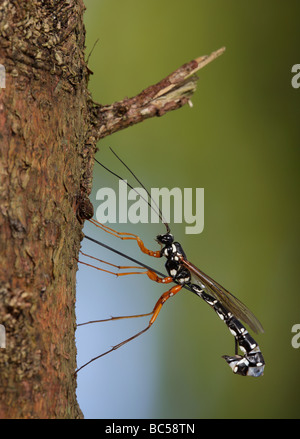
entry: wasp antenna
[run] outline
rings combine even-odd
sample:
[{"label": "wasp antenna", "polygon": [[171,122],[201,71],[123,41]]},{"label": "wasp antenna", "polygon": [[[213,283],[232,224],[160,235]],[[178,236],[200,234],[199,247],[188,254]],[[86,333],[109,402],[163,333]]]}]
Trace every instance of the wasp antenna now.
[{"label": "wasp antenna", "polygon": [[[152,198],[150,193],[140,180],[137,177],[134,173],[119,156],[115,153],[111,147],[110,148],[111,151],[115,156],[131,174],[134,178],[141,186],[146,192],[152,202],[151,204],[148,200],[147,200],[131,185],[127,182],[128,187],[129,187],[135,191],[148,205],[152,210],[158,214],[159,218],[165,226],[168,234],[169,232],[170,234],[170,228],[168,224],[165,220],[162,214],[161,210],[157,204]],[[122,180],[125,181],[124,178],[123,178],[108,168],[100,162],[95,158],[93,159],[101,166],[113,175]],[[154,207],[155,205],[156,209]]]},{"label": "wasp antenna", "polygon": [[[144,185],[138,178],[134,173],[126,164],[117,154],[114,150],[110,147],[111,152],[115,155],[118,160],[122,163],[131,174],[134,178],[141,186],[146,192],[150,198],[150,199],[156,207],[157,208],[157,212],[155,213],[159,213],[159,217],[164,225],[165,225],[167,232],[168,233],[170,233],[170,228],[168,224],[165,220],[162,214],[162,212],[158,205],[157,204],[153,199],[151,196],[151,195],[147,189]],[[152,203],[150,207],[155,211],[153,208]]]},{"label": "wasp antenna", "polygon": [[[148,200],[143,197],[135,188],[122,177],[113,171],[108,168],[100,162],[95,158],[94,159],[95,161],[106,170],[113,175],[119,179],[119,180],[126,181],[127,186],[134,190],[138,195],[140,195],[143,200],[151,207],[151,205]],[[159,217],[161,220],[160,214]],[[147,190],[146,192],[148,193]]]}]

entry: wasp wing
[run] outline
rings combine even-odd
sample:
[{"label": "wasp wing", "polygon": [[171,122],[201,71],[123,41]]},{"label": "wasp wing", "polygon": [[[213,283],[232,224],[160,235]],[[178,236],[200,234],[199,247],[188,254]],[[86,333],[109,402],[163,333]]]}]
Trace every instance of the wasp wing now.
[{"label": "wasp wing", "polygon": [[244,321],[255,332],[264,332],[263,328],[260,322],[248,308],[241,301],[219,284],[186,259],[182,259],[182,264],[191,272],[192,276],[192,282],[196,283],[202,288],[209,294],[219,301],[223,305],[237,318]]}]

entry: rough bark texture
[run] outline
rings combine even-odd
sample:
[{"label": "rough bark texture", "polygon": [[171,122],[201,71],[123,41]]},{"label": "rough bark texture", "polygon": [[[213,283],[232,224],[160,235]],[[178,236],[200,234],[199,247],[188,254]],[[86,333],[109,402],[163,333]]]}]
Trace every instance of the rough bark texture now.
[{"label": "rough bark texture", "polygon": [[82,224],[80,216],[84,210],[86,194],[90,191],[93,146],[89,145],[89,97],[87,93],[87,71],[84,59],[84,31],[82,19],[84,8],[82,0],[64,1],[41,1],[33,0],[22,2],[4,0],[0,6],[0,62],[6,68],[6,88],[0,90],[0,194],[1,198],[0,211],[0,323],[6,327],[7,349],[0,349],[0,418],[74,418],[82,416],[75,397],[76,382],[73,375],[76,355],[74,339],[75,323],[75,279]]},{"label": "rough bark texture", "polygon": [[114,132],[153,116],[160,116],[187,103],[196,88],[195,72],[222,53],[224,49],[186,64],[155,85],[147,88],[136,97],[106,106],[93,103],[87,90],[89,70],[84,59],[84,51],[83,0],[1,0],[0,5],[0,63],[6,68],[6,88],[0,88],[0,323],[6,328],[7,347],[0,349],[0,418],[74,418],[83,417],[75,397],[76,379],[74,372],[76,368],[75,329],[75,275],[84,219],[92,217],[93,210],[88,198],[91,187],[93,160],[96,141]]}]

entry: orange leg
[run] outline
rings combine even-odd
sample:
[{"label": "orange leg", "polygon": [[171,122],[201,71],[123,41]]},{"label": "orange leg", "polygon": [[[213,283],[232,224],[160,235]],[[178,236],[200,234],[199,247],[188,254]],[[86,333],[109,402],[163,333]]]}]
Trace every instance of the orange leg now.
[{"label": "orange leg", "polygon": [[[149,322],[148,326],[141,331],[135,334],[129,338],[114,346],[109,350],[93,358],[89,361],[76,370],[75,373],[76,374],[83,368],[94,361],[104,356],[121,347],[146,332],[152,325],[156,319],[164,303],[171,297],[178,293],[182,289],[182,285],[174,285],[171,289],[164,293],[162,295],[157,302],[154,307],[153,311],[150,313],[138,315],[130,316],[112,317],[109,319],[103,320],[101,321],[106,321],[120,319],[140,317],[149,315],[153,314]],[[97,321],[95,321],[88,323],[93,323]]]},{"label": "orange leg", "polygon": [[[110,321],[121,319],[143,317],[152,315],[148,325],[146,328],[120,343],[114,346],[109,350],[97,356],[86,363],[75,371],[75,375],[80,370],[92,362],[106,355],[119,348],[141,335],[149,329],[155,321],[164,303],[171,297],[178,293],[182,289],[182,285],[175,285],[163,294],[156,303],[152,312],[144,314],[129,316],[110,317],[109,319],[92,321],[80,324],[77,325],[80,326],[91,323]],[[110,234],[123,240],[136,240],[142,252],[151,256],[159,258],[161,257],[160,251],[152,251],[146,248],[140,238],[136,235],[129,233],[124,233],[118,232],[111,228],[92,219],[90,221],[96,226]],[[81,261],[77,261],[94,268],[118,276],[134,274],[146,274],[152,280],[158,283],[169,283],[173,282],[173,278],[169,276],[165,277],[160,277],[154,271],[149,270],[138,272],[117,273],[97,267]],[[136,269],[145,269],[144,267],[134,266],[118,266],[99,259],[81,252],[85,256],[119,269],[135,268]]]},{"label": "orange leg", "polygon": [[162,256],[161,255],[160,251],[153,251],[146,248],[143,242],[137,235],[129,233],[123,232],[118,232],[111,228],[91,218],[90,222],[104,231],[110,234],[123,240],[136,240],[137,243],[142,252],[148,255],[154,257],[159,258]]},{"label": "orange leg", "polygon": [[149,323],[149,327],[153,324],[157,317],[164,303],[171,297],[178,293],[182,288],[182,286],[180,285],[176,285],[171,288],[171,289],[164,293],[162,295],[157,302],[153,310],[153,315]]},{"label": "orange leg", "polygon": [[[114,267],[118,269],[138,269],[145,270],[145,268],[144,267],[134,266],[119,266],[100,259],[93,256],[87,254],[81,251],[80,252],[82,255],[98,261],[107,265]],[[107,273],[112,274],[118,277],[133,274],[146,274],[147,272],[148,271],[135,272],[115,273],[115,272],[98,267],[79,260],[77,261],[80,263],[86,265],[93,268]]]},{"label": "orange leg", "polygon": [[137,272],[130,272],[118,273],[95,266],[82,261],[77,260],[80,263],[101,271],[103,271],[107,273],[112,274],[118,277],[120,276],[140,274],[147,274],[150,279],[158,283],[169,283],[173,281],[172,277],[168,276],[163,278],[159,277],[157,274],[150,270],[146,270],[144,267],[134,266],[119,266],[105,261],[80,251],[81,254],[85,256],[98,261],[99,262],[109,265],[118,269],[140,269],[145,271]]}]

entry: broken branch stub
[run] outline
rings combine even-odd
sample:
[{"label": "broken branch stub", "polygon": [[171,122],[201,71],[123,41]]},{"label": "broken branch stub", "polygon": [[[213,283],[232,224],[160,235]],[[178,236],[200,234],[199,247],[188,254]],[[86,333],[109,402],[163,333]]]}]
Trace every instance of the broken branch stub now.
[{"label": "broken branch stub", "polygon": [[196,89],[198,78],[195,73],[225,52],[225,46],[209,55],[197,58],[183,65],[156,84],[150,86],[134,97],[130,98],[126,98],[121,101],[113,103],[112,105],[102,106],[96,104],[95,109],[95,114],[96,118],[94,136],[98,140],[127,127],[143,121],[148,118],[156,116],[161,116],[170,111],[177,109],[190,102],[190,98],[194,93]]}]

